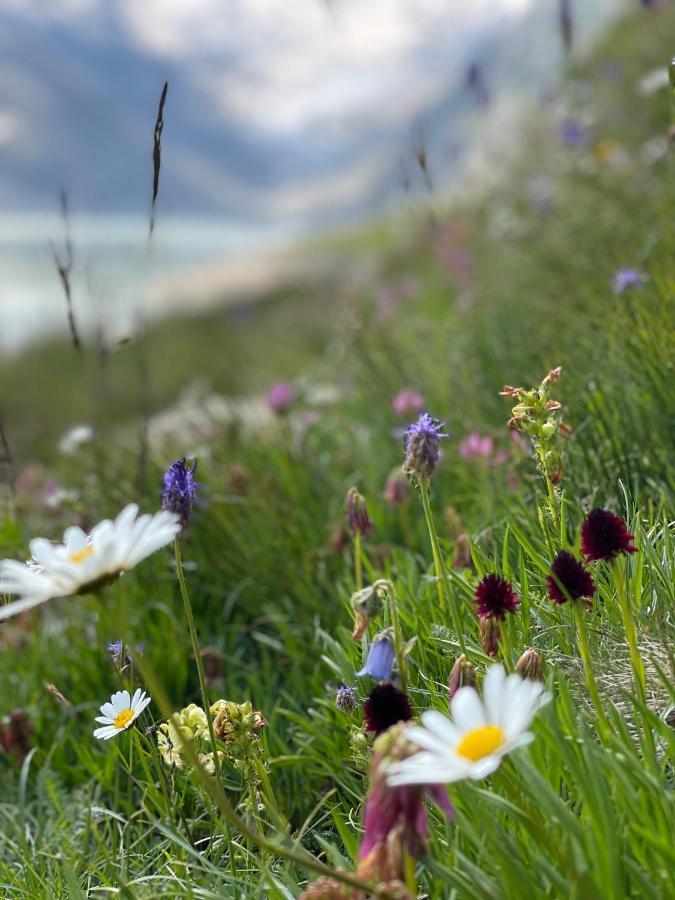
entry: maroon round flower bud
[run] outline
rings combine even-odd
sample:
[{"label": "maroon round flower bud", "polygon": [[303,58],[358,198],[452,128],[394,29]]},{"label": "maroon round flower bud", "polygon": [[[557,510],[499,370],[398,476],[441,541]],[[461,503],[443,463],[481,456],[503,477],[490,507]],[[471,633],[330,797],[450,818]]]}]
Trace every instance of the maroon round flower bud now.
[{"label": "maroon round flower bud", "polygon": [[409,700],[406,694],[390,683],[376,686],[366,700],[364,705],[366,729],[378,735],[399,722],[411,720],[412,712]]},{"label": "maroon round flower bud", "polygon": [[583,554],[589,562],[601,560],[609,561],[621,553],[633,553],[638,551],[632,543],[634,536],[628,529],[624,521],[618,516],[605,509],[595,507],[588,515],[583,524],[581,532],[581,549]]},{"label": "maroon round flower bud", "polygon": [[373,531],[373,526],[369,518],[365,499],[358,491],[356,487],[351,487],[346,496],[346,504],[347,523],[349,528],[354,536],[358,533],[365,535],[369,534]]},{"label": "maroon round flower bud", "polygon": [[590,573],[579,560],[567,551],[561,549],[556,556],[550,568],[551,573],[546,579],[549,597],[559,604],[565,603],[568,599],[577,600],[584,598],[589,598],[596,592],[596,587]]},{"label": "maroon round flower bud", "polygon": [[494,618],[503,621],[507,612],[514,612],[517,608],[520,601],[510,582],[497,574],[488,574],[477,585],[474,596],[479,618]]}]

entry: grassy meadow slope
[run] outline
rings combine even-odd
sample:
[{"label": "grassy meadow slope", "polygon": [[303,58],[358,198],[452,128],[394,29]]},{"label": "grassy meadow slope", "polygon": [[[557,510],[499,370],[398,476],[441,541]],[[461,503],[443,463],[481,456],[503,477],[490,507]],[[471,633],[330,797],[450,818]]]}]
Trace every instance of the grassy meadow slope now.
[{"label": "grassy meadow slope", "polygon": [[[570,71],[559,95],[527,126],[522,153],[490,195],[447,210],[439,200],[406,229],[384,229],[354,248],[354,257],[376,257],[378,275],[361,284],[331,284],[323,297],[289,289],[246,311],[163,323],[101,362],[93,351],[81,360],[69,346],[48,345],[1,365],[3,424],[22,461],[13,506],[1,530],[2,555],[21,558],[35,533],[55,538],[74,520],[89,525],[133,500],[155,510],[163,468],[177,456],[197,450],[201,499],[182,550],[201,643],[210,647],[211,695],[251,701],[268,719],[263,738],[275,799],[267,794],[257,817],[269,831],[283,819],[295,842],[350,871],[358,848],[368,749],[361,713],[343,714],[333,703],[337,683],[355,684],[362,648],[351,639],[352,546],[341,534],[346,491],[354,483],[366,497],[374,528],[364,545],[365,579],[385,577],[397,584],[404,636],[416,639],[409,662],[409,693],[415,710],[447,707],[446,681],[459,647],[452,623],[439,607],[426,528],[417,496],[394,508],[382,498],[386,478],[402,462],[401,433],[408,420],[392,411],[391,398],[405,385],[418,390],[449,433],[431,496],[454,597],[462,604],[469,653],[480,668],[487,662],[468,606],[477,577],[496,568],[512,580],[524,602],[507,627],[514,660],[529,645],[541,652],[554,698],[537,721],[533,746],[509,760],[490,780],[453,786],[456,820],[449,826],[434,812],[430,851],[417,869],[418,886],[429,898],[672,897],[672,730],[664,719],[673,697],[672,616],[674,594],[675,272],[673,164],[665,144],[671,117],[669,89],[641,92],[640,79],[674,55],[675,10],[637,14],[617,24],[591,56]],[[36,753],[22,766],[0,757],[0,893],[9,897],[295,897],[312,874],[306,869],[230,839],[195,784],[177,781],[169,804],[154,776],[122,740],[103,746],[92,739],[93,716],[118,683],[104,645],[120,635],[139,645],[176,709],[200,696],[171,555],[162,551],[99,596],[56,600],[27,619],[0,625],[0,712],[21,705],[34,721]],[[608,570],[597,570],[599,596],[589,620],[593,664],[612,728],[603,738],[586,694],[570,603],[556,608],[546,598],[545,576],[555,542],[573,547],[585,512],[600,504],[625,517],[640,549],[623,567],[647,671],[646,698],[636,698],[614,582]],[[554,392],[574,430],[564,448],[564,518],[554,536],[537,511],[543,501],[534,462],[505,426],[512,404],[498,395],[504,383],[531,386],[558,364],[564,369]],[[292,381],[299,398],[288,417],[183,432],[179,421],[140,458],[137,417],[163,409],[200,376],[222,394],[257,394],[276,380]],[[80,420],[93,423],[96,437],[69,456],[53,452],[59,433]],[[461,454],[460,442],[472,431],[491,436],[498,464]],[[616,294],[611,283],[621,267],[646,274],[641,286]],[[574,121],[584,134],[571,146],[559,137],[562,120]],[[244,787],[230,771],[227,786],[246,810]]]}]

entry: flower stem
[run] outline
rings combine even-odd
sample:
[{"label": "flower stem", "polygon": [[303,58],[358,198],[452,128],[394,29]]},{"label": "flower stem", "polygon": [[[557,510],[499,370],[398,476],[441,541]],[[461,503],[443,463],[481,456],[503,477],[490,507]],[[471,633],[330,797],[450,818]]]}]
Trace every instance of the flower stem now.
[{"label": "flower stem", "polygon": [[599,730],[604,737],[609,731],[609,725],[597,687],[592,666],[585,619],[582,604],[577,601],[572,601],[576,623],[578,649],[582,660],[587,688],[598,717]]},{"label": "flower stem", "polygon": [[207,718],[210,742],[212,747],[215,775],[220,780],[220,763],[216,739],[207,691],[204,669],[191,603],[184,576],[181,550],[180,537],[176,536],[174,543],[174,551],[177,577],[183,602],[192,644],[193,652],[197,668],[203,706]]},{"label": "flower stem", "polygon": [[424,483],[420,483],[420,494],[431,544],[436,574],[437,587],[441,609],[447,614],[449,609],[452,617],[461,651],[466,652],[461,613],[457,604],[451,601],[451,591],[435,526],[429,500],[428,485]]},{"label": "flower stem", "polygon": [[362,566],[361,545],[361,532],[357,529],[354,535],[353,549],[354,559],[355,586],[357,591],[361,590],[363,586]]},{"label": "flower stem", "polygon": [[646,703],[646,681],[644,665],[638,650],[637,629],[630,608],[625,588],[625,580],[619,563],[616,559],[611,566],[613,578],[617,594],[633,670],[641,702]]},{"label": "flower stem", "polygon": [[389,591],[389,606],[391,619],[394,635],[395,650],[401,688],[405,693],[407,683],[400,622],[398,612],[398,600],[396,592],[392,584],[390,584]]}]

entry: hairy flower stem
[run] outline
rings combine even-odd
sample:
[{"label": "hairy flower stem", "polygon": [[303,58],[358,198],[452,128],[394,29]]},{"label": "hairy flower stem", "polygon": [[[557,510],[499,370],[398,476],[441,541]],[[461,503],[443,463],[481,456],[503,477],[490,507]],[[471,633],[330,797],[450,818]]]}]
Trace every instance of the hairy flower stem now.
[{"label": "hairy flower stem", "polygon": [[392,583],[388,588],[389,595],[389,607],[394,636],[395,649],[397,665],[399,676],[401,689],[405,694],[407,682],[401,630],[398,612],[398,599]]},{"label": "hairy flower stem", "polygon": [[582,660],[587,688],[598,718],[598,729],[602,737],[607,737],[610,731],[610,727],[598,691],[592,666],[583,606],[580,602],[574,601],[573,606],[576,623],[578,650]]},{"label": "hairy flower stem", "polygon": [[356,591],[360,591],[363,587],[362,562],[361,534],[358,529],[354,535],[353,547],[355,584]]},{"label": "hairy flower stem", "polygon": [[183,602],[192,644],[193,652],[197,667],[202,701],[208,724],[209,734],[213,755],[214,766],[216,778],[220,779],[220,763],[217,744],[207,691],[204,669],[191,603],[184,576],[181,549],[180,538],[176,537],[174,541],[174,551],[177,577]]},{"label": "hairy flower stem", "polygon": [[451,599],[451,591],[435,526],[429,500],[428,484],[423,482],[420,485],[420,494],[431,544],[436,576],[437,587],[441,608],[446,614],[450,611],[460,647],[461,652],[466,652],[461,613],[459,607]]}]

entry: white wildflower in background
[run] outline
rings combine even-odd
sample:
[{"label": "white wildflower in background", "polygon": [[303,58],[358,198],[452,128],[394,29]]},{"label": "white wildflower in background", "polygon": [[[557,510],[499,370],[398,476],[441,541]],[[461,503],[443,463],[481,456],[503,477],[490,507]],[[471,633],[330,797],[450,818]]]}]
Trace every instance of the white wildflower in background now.
[{"label": "white wildflower in background", "polygon": [[113,694],[110,701],[104,704],[100,708],[102,715],[95,718],[96,722],[102,723],[103,727],[97,729],[93,732],[94,737],[104,740],[108,740],[129,727],[150,703],[151,699],[146,693],[139,688],[134,693],[132,698],[127,690],[120,691]]},{"label": "white wildflower in background", "polygon": [[421,748],[419,752],[389,768],[388,785],[449,783],[466,779],[482,779],[497,770],[503,756],[532,740],[533,736],[527,729],[536,712],[548,698],[539,682],[522,679],[519,675],[513,674],[507,677],[501,665],[492,665],[485,676],[482,701],[473,687],[462,687],[454,696],[451,704],[452,720],[438,711],[427,711],[422,716],[422,727],[411,727],[406,733],[406,737]]},{"label": "white wildflower in background", "polygon": [[30,542],[31,560],[26,563],[7,559],[0,561],[0,594],[16,594],[21,598],[0,608],[0,622],[53,598],[88,593],[109,582],[173,540],[180,530],[179,517],[174,513],[163,511],[154,515],[147,514],[139,516],[137,504],[129,504],[115,519],[101,521],[88,535],[78,527],[71,527],[65,530],[63,544],[53,543],[40,537]]},{"label": "white wildflower in background", "polygon": [[62,454],[67,455],[72,455],[78,450],[80,446],[91,441],[93,438],[94,432],[92,427],[88,425],[79,425],[74,427],[64,434],[59,443],[59,449]]}]

